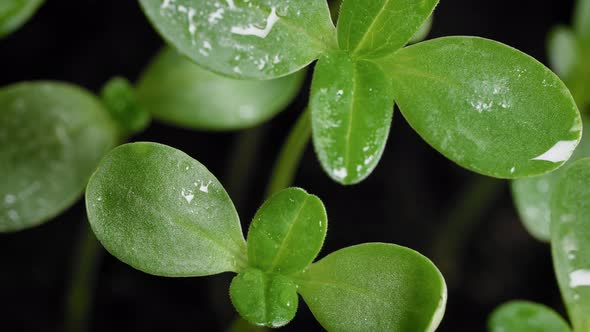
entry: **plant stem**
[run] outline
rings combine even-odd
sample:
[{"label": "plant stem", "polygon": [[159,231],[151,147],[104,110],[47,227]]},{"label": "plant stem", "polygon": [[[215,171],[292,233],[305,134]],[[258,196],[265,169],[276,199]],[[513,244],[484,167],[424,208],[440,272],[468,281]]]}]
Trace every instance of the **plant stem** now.
[{"label": "plant stem", "polygon": [[282,148],[278,158],[274,166],[266,192],[266,198],[292,184],[301,159],[308,143],[310,139],[312,130],[310,112],[307,108],[300,116],[290,133]]},{"label": "plant stem", "polygon": [[506,181],[478,175],[475,179],[471,181],[453,204],[447,214],[434,242],[432,249],[433,260],[437,265],[447,280],[447,282],[451,287],[455,282],[455,277],[457,273],[461,253],[474,230],[483,216],[497,198],[504,188]]},{"label": "plant stem", "polygon": [[66,300],[65,325],[65,331],[72,332],[88,331],[89,312],[92,302],[94,285],[96,278],[96,271],[103,252],[100,245],[90,227],[85,216],[82,225],[83,228],[77,246],[77,254],[74,259],[72,266],[72,272],[70,284]]}]

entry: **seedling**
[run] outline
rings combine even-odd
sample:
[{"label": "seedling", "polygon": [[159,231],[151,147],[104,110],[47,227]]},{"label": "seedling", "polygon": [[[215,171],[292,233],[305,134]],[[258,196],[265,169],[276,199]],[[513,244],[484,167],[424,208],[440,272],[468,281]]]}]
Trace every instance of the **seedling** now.
[{"label": "seedling", "polygon": [[390,129],[394,100],[411,126],[434,148],[461,166],[486,175],[503,178],[518,178],[543,174],[558,168],[570,157],[581,136],[581,120],[573,99],[565,86],[556,75],[531,57],[498,42],[474,37],[450,37],[433,40],[402,48],[429,17],[437,4],[438,0],[372,1],[344,0],[336,29],[333,25],[327,3],[323,0],[289,1],[268,0],[263,2],[235,0],[139,0],[146,14],[163,37],[184,55],[205,68],[231,77],[259,79],[277,78],[299,70],[318,58],[312,85],[310,104],[314,146],[324,170],[335,180],[346,185],[360,182],[370,174],[380,159]]},{"label": "seedling", "polygon": [[286,189],[271,197],[257,212],[249,229],[247,243],[243,238],[239,218],[231,200],[220,183],[202,164],[176,149],[153,143],[134,143],[118,147],[107,155],[90,181],[87,189],[86,202],[90,224],[98,239],[111,254],[137,269],[155,275],[173,277],[206,276],[227,272],[237,273],[230,286],[231,299],[240,315],[253,324],[275,327],[286,325],[297,312],[299,292],[323,328],[332,331],[345,330],[434,331],[442,318],[446,301],[446,288],[442,275],[428,259],[409,249],[390,244],[370,243],[339,250],[312,264],[321,249],[327,229],[326,211],[320,199],[297,188]]},{"label": "seedling", "polygon": [[[583,332],[590,331],[590,268],[590,198],[590,157],[576,161],[566,169],[555,184],[554,192],[551,196],[551,242],[553,261],[562,296],[564,300],[574,332]],[[572,331],[558,314],[546,307],[526,302],[515,302],[504,305],[493,314],[490,321],[490,331],[514,332],[527,331]]]}]

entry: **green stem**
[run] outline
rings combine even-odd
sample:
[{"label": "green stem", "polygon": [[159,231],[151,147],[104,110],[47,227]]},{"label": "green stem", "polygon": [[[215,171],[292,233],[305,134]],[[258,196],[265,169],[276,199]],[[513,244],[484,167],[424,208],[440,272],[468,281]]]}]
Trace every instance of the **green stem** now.
[{"label": "green stem", "polygon": [[310,139],[312,130],[310,113],[307,108],[300,116],[290,133],[282,148],[278,158],[274,166],[266,192],[266,198],[277,192],[288,187],[292,184],[301,159],[308,143]]},{"label": "green stem", "polygon": [[82,225],[83,229],[77,245],[76,255],[72,265],[72,275],[69,289],[66,300],[65,325],[65,331],[72,332],[88,331],[88,324],[90,308],[92,303],[94,286],[98,264],[103,253],[100,246],[86,219]]},{"label": "green stem", "polygon": [[468,239],[486,212],[497,198],[504,188],[506,182],[501,180],[483,176],[479,176],[471,181],[463,192],[458,197],[444,218],[441,231],[437,232],[437,237],[432,248],[433,260],[444,275],[450,285],[454,284],[459,265],[460,255],[464,248]]}]

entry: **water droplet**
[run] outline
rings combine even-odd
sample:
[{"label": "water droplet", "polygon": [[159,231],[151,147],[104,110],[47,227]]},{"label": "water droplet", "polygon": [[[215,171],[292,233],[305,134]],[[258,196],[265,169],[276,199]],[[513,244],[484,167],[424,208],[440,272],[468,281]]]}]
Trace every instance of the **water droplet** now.
[{"label": "water droplet", "polygon": [[271,31],[274,26],[279,19],[279,18],[276,12],[276,8],[272,7],[269,15],[266,20],[266,24],[264,29],[259,28],[251,24],[246,27],[232,27],[231,30],[232,33],[240,35],[249,35],[256,36],[265,39]]}]

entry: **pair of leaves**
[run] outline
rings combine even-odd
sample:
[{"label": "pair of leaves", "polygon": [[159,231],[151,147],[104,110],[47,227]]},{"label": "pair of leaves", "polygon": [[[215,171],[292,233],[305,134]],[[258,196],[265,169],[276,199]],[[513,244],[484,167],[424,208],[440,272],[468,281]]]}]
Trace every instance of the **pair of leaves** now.
[{"label": "pair of leaves", "polygon": [[[550,199],[551,222],[551,243],[554,266],[560,288],[574,331],[590,331],[590,263],[590,157],[575,162],[564,171],[554,185],[554,191]],[[569,328],[558,315],[547,308],[538,305],[527,303],[513,303],[500,308],[492,317],[490,324],[492,331],[518,332],[523,331],[569,331]]]},{"label": "pair of leaves", "polygon": [[297,188],[284,189],[264,203],[255,216],[249,230],[247,246],[243,237],[239,220],[233,204],[220,183],[202,164],[178,150],[154,143],[136,143],[120,146],[107,155],[89,182],[86,198],[89,221],[97,237],[109,252],[124,262],[147,273],[173,277],[211,275],[231,271],[238,273],[230,288],[232,301],[240,314],[251,322],[272,327],[283,326],[294,317],[300,293],[320,323],[328,330],[359,330],[434,331],[442,317],[446,301],[446,288],[441,274],[428,259],[410,249],[388,244],[365,244],[340,250],[311,265],[321,249],[327,229],[327,215],[319,198]]},{"label": "pair of leaves", "polygon": [[144,72],[136,87],[137,99],[142,108],[159,120],[184,127],[208,130],[235,130],[254,126],[266,121],[284,109],[298,93],[303,82],[305,70],[285,77],[267,81],[231,79],[205,70],[186,59],[170,48],[165,48],[155,58]]},{"label": "pair of leaves", "polygon": [[484,39],[465,37],[442,38],[401,49],[428,19],[438,1],[345,0],[342,5],[337,30],[333,27],[325,0],[289,1],[267,0],[263,1],[141,0],[144,11],[162,35],[182,53],[209,70],[239,78],[266,79],[284,76],[319,58],[312,85],[310,105],[312,116],[314,145],[324,170],[335,180],[344,184],[358,183],[369,175],[380,159],[390,129],[394,99],[410,124],[429,144],[459,165],[483,174],[501,178],[518,178],[543,174],[558,168],[568,159],[580,140],[581,121],[574,101],[564,84],[543,65],[523,53],[499,43]]},{"label": "pair of leaves", "polygon": [[0,89],[0,172],[2,179],[0,187],[0,232],[17,231],[38,225],[54,217],[72,205],[82,193],[88,179],[106,152],[116,145],[120,138],[119,128],[97,98],[85,90],[68,84],[53,82],[33,82],[10,85]]},{"label": "pair of leaves", "polygon": [[0,38],[2,38],[13,32],[19,28],[29,20],[43,3],[45,0],[2,0],[0,3]]}]

